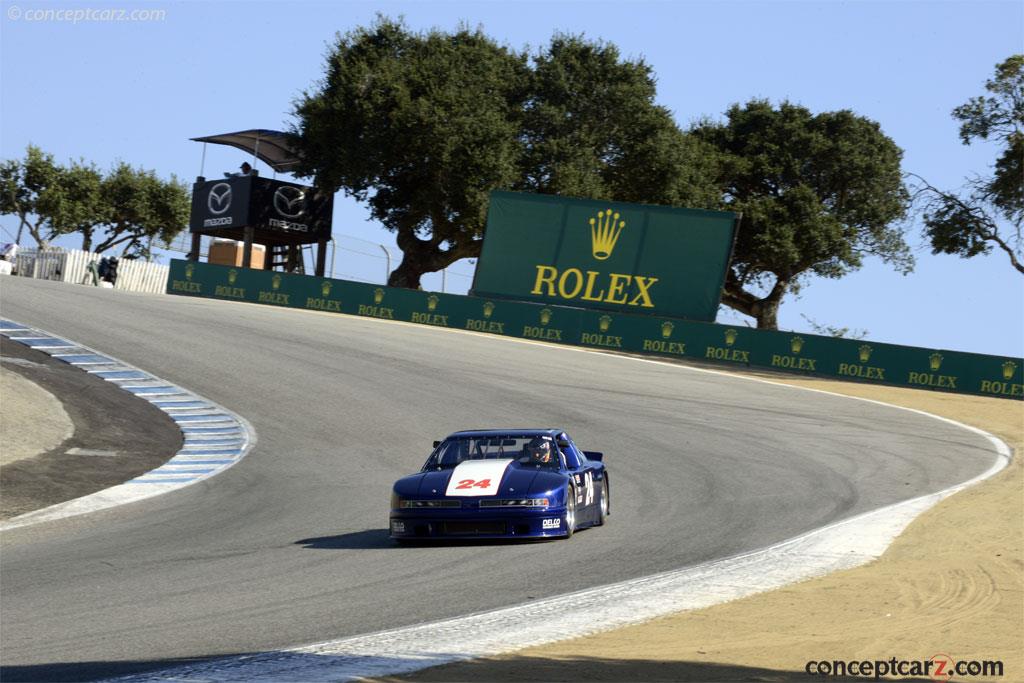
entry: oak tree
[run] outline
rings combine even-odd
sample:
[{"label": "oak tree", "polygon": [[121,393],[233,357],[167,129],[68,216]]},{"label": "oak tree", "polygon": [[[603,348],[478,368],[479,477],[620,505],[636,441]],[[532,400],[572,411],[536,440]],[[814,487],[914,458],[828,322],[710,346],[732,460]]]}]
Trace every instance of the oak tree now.
[{"label": "oak tree", "polygon": [[994,141],[1000,149],[991,176],[970,178],[962,191],[940,190],[917,175],[918,195],[923,203],[925,231],[934,253],[956,254],[966,258],[988,253],[997,248],[1006,253],[1012,266],[1019,272],[1024,273],[1024,242],[1021,231],[1024,218],[1024,55],[1015,55],[996,66],[995,77],[985,82],[988,95],[975,97],[953,110],[953,117],[960,122],[960,140],[966,145],[976,141]]},{"label": "oak tree", "polygon": [[911,270],[914,262],[898,221],[906,214],[908,195],[899,170],[902,152],[875,122],[846,110],[815,114],[802,106],[783,101],[778,107],[758,98],[743,105],[732,105],[724,122],[704,121],[694,127],[691,134],[719,150],[718,175],[723,207],[743,214],[723,293],[722,303],[756,319],[759,328],[778,329],[778,309],[785,295],[798,289],[811,276],[838,278],[860,267],[865,256],[874,255],[905,273]]},{"label": "oak tree", "polygon": [[82,163],[73,163],[68,167],[58,164],[51,155],[34,145],[28,145],[23,159],[6,159],[0,162],[0,214],[17,216],[19,221],[18,241],[25,229],[41,249],[45,248],[54,238],[73,231],[80,223],[92,224],[100,220],[100,212],[95,201],[99,182],[99,175],[95,169]]},{"label": "oak tree", "polygon": [[122,255],[149,257],[154,242],[168,244],[187,224],[190,205],[188,189],[172,175],[168,181],[160,178],[154,173],[120,161],[106,176],[92,164],[79,160],[65,165],[55,162],[53,156],[30,144],[23,159],[11,159],[0,162],[0,213],[17,216],[20,222],[19,233],[25,227],[41,249],[61,235],[81,234],[83,250],[101,252],[120,246]]},{"label": "oak tree", "polygon": [[687,138],[677,127],[668,111],[654,103],[655,83],[651,69],[641,60],[624,60],[613,45],[557,34],[548,47],[531,56],[497,43],[478,30],[411,32],[400,22],[382,18],[373,25],[339,36],[329,55],[325,78],[314,91],[303,93],[296,104],[292,136],[303,160],[299,174],[367,203],[373,217],[394,233],[404,258],[388,280],[390,285],[417,288],[424,273],[440,270],[457,259],[479,256],[490,190],[507,189],[621,200],[690,205],[714,202],[713,186],[692,183],[709,159],[701,142]]},{"label": "oak tree", "polygon": [[100,253],[118,246],[123,255],[150,258],[154,243],[167,245],[187,226],[190,209],[190,196],[187,187],[173,175],[167,180],[160,179],[153,171],[135,167],[120,161],[103,180],[101,190],[103,217],[99,226],[103,231],[94,250]]}]

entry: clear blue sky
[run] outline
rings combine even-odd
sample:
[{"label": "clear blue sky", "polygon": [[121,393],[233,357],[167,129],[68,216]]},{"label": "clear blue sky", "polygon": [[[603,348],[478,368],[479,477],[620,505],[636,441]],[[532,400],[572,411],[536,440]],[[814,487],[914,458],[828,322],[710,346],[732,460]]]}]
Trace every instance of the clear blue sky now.
[{"label": "clear blue sky", "polygon": [[[0,157],[20,157],[30,141],[64,160],[81,157],[107,168],[119,159],[191,182],[199,170],[201,146],[187,138],[256,127],[283,128],[289,120],[292,100],[321,77],[325,50],[335,34],[372,21],[375,14],[403,15],[410,27],[452,29],[463,21],[514,47],[544,45],[555,31],[582,33],[616,43],[625,55],[647,59],[658,75],[659,99],[684,127],[699,116],[719,117],[730,104],[758,97],[798,102],[816,111],[848,108],[873,119],[905,150],[904,169],[927,177],[935,186],[955,188],[970,174],[987,174],[996,155],[993,146],[962,146],[950,110],[981,91],[995,64],[1024,48],[1024,3],[1016,2],[490,2],[259,2],[41,3],[4,0],[0,28]],[[810,331],[803,314],[821,323],[867,330],[873,340],[1009,355],[1024,354],[1024,280],[1000,253],[968,260],[931,255],[920,239],[920,224],[910,223],[907,231],[918,257],[916,272],[904,278],[876,260],[843,280],[811,280],[798,297],[788,296],[779,315],[782,328]],[[368,218],[366,208],[338,194],[334,224],[342,246],[372,254],[381,242],[397,253],[392,236]],[[28,20],[42,9],[87,9],[164,10],[162,21]],[[383,279],[382,260],[339,249],[334,272],[368,280]],[[236,168],[244,158],[238,151],[210,146],[206,162],[206,175]],[[448,291],[465,291],[472,266],[460,262],[450,269]],[[718,320],[741,325],[744,317],[724,309]],[[427,276],[423,286],[439,290],[440,276]],[[2,216],[0,226],[11,232],[17,221]]]}]

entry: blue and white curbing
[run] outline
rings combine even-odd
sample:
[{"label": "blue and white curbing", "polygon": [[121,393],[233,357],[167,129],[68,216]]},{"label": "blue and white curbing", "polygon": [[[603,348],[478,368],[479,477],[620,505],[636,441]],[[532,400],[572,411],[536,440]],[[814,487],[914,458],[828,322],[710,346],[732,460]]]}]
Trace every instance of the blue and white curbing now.
[{"label": "blue and white curbing", "polygon": [[100,352],[41,330],[0,317],[0,336],[40,351],[109,382],[162,410],[177,424],[184,437],[184,444],[180,451],[164,464],[129,481],[101,491],[12,518],[0,525],[2,530],[79,515],[133,502],[172,491],[216,475],[241,461],[256,443],[256,433],[246,420],[212,401]]}]

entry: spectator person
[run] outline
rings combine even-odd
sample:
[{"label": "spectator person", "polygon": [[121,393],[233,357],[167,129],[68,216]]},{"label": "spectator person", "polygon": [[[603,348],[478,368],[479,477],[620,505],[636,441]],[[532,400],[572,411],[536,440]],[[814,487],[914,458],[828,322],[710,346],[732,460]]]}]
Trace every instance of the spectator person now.
[{"label": "spectator person", "polygon": [[85,284],[91,279],[93,286],[99,286],[99,281],[100,281],[97,261],[91,260],[87,266],[87,272],[83,279],[82,284]]},{"label": "spectator person", "polygon": [[251,165],[247,162],[243,162],[240,167],[240,172],[232,173],[224,173],[225,177],[239,177],[251,175],[256,175]]},{"label": "spectator person", "polygon": [[116,285],[118,274],[119,259],[113,256],[108,259],[107,271],[104,280],[112,285]]}]

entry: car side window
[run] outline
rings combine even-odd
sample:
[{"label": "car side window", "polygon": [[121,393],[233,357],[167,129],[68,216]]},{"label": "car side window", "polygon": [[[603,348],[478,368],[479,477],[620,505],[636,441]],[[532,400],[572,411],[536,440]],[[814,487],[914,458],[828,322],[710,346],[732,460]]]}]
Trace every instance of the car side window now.
[{"label": "car side window", "polygon": [[561,449],[565,456],[566,464],[568,469],[573,470],[579,469],[582,464],[578,450],[574,446],[571,440],[567,435],[563,433],[557,438],[569,441],[569,445],[567,448]]}]

